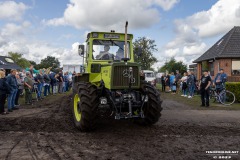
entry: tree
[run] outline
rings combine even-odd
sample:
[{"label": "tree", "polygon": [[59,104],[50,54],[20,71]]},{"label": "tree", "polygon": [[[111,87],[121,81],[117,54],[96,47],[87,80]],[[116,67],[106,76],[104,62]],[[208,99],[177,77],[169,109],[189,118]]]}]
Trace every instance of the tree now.
[{"label": "tree", "polygon": [[36,66],[38,64],[34,61],[29,60],[30,64]]},{"label": "tree", "polygon": [[8,52],[8,55],[13,59],[16,64],[23,68],[29,67],[30,66],[30,62],[26,59],[22,57],[22,54],[12,52]]},{"label": "tree", "polygon": [[157,58],[153,56],[153,52],[157,50],[155,42],[155,40],[152,40],[145,37],[140,37],[133,43],[133,47],[134,53],[138,52],[138,51],[140,47],[142,52],[141,56],[138,57],[135,53],[134,56],[134,58],[136,62],[140,63],[142,68],[140,69],[146,70],[150,69],[153,64],[157,62]]},{"label": "tree", "polygon": [[36,70],[37,70],[41,69],[39,68],[39,64],[38,64],[34,61],[30,61],[32,60],[29,61],[31,65],[33,65]]},{"label": "tree", "polygon": [[40,65],[39,63],[38,68],[47,68],[52,67],[52,69],[56,69],[56,68],[60,67],[60,63],[58,59],[54,57],[50,56],[45,57],[47,58],[41,60]]},{"label": "tree", "polygon": [[180,73],[182,73],[186,71],[187,69],[187,65],[182,62],[183,61],[176,62],[175,58],[173,57],[169,60],[171,61],[166,61],[164,65],[157,71],[160,72],[167,72],[165,71],[172,72],[176,72],[174,71],[179,70]]}]

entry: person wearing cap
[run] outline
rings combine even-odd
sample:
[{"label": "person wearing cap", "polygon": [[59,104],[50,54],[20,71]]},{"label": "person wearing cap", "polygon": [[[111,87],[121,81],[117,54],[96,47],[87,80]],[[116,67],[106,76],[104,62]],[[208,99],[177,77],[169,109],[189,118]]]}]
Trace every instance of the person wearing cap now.
[{"label": "person wearing cap", "polygon": [[31,74],[28,70],[26,73],[26,77],[24,78],[24,82],[25,96],[25,104],[32,104],[32,94],[31,90],[33,87],[33,82]]},{"label": "person wearing cap", "polygon": [[202,75],[201,79],[199,83],[199,87],[201,96],[201,103],[202,101],[201,107],[205,107],[203,106],[209,107],[209,88],[211,84],[211,78],[208,74],[208,71],[206,70],[203,71],[203,77]]},{"label": "person wearing cap", "polygon": [[7,99],[8,103],[8,112],[13,112],[11,111],[15,110],[20,108],[14,107],[16,95],[18,90],[18,86],[16,77],[15,76],[17,71],[16,69],[12,69],[10,74],[7,77],[7,83],[9,84],[10,88],[10,94],[9,94]]},{"label": "person wearing cap", "polygon": [[225,83],[227,80],[227,75],[225,74],[223,69],[220,69],[219,73],[217,74],[214,80],[213,85],[216,86],[217,91],[218,90],[222,90],[223,88],[224,86],[225,88]]}]

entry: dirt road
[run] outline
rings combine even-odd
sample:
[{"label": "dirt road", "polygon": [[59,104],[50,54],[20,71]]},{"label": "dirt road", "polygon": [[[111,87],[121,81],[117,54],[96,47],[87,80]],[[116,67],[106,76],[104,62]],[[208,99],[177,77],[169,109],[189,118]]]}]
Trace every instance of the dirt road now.
[{"label": "dirt road", "polygon": [[[164,100],[163,107],[162,116],[160,120],[157,124],[150,127],[139,126],[130,120],[113,121],[109,119],[103,119],[99,120],[98,127],[95,132],[87,133],[82,133],[74,128],[71,117],[70,102],[70,97],[66,95],[62,95],[57,98],[52,96],[51,100],[48,98],[34,106],[23,106],[18,110],[6,116],[0,115],[0,159],[12,160],[17,159],[31,159],[35,160],[66,159],[139,159],[167,159],[171,160],[176,159],[182,159],[186,160],[197,159],[210,159],[219,158],[214,155],[220,156],[223,154],[214,154],[206,153],[206,151],[240,151],[240,111],[202,110],[193,110],[188,107],[171,100]],[[233,153],[224,158],[240,159],[240,153]]]}]

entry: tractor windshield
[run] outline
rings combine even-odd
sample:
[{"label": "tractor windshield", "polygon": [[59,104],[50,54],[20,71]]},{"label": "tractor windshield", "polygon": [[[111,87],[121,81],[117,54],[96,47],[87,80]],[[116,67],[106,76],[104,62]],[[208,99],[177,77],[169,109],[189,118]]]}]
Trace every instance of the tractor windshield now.
[{"label": "tractor windshield", "polygon": [[[93,59],[98,60],[122,60],[120,59],[124,58],[124,53],[125,43],[124,41],[106,40],[93,40]],[[127,53],[127,57],[125,58],[130,58],[130,54],[129,41],[127,46],[128,50]]]},{"label": "tractor windshield", "polygon": [[150,73],[152,72],[148,73],[145,73],[145,77],[155,77],[154,74],[155,73]]}]

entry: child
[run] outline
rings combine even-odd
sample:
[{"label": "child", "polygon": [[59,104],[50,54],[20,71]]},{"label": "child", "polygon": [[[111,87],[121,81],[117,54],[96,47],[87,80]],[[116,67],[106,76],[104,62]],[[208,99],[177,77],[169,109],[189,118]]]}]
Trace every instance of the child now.
[{"label": "child", "polygon": [[175,78],[172,84],[172,94],[176,94],[176,87],[177,85],[176,78]]}]

